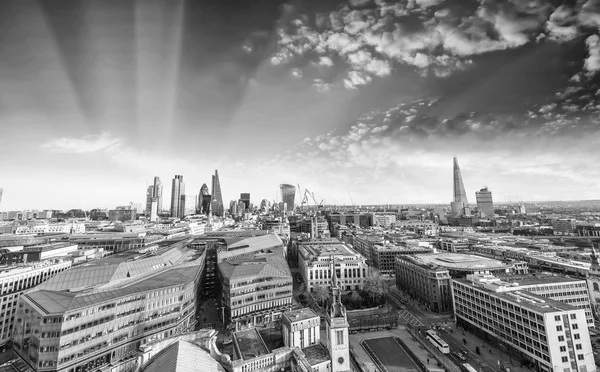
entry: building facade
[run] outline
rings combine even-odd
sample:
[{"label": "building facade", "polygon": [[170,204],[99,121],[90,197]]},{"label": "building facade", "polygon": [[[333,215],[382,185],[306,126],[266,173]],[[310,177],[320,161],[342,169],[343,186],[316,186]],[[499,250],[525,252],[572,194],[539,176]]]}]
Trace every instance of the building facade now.
[{"label": "building facade", "polygon": [[292,185],[286,184],[282,184],[280,185],[281,195],[281,199],[284,205],[284,209],[287,211],[292,212],[294,209],[295,201],[296,187]]},{"label": "building facade", "polygon": [[492,196],[492,192],[488,190],[488,187],[483,187],[481,190],[476,192],[476,199],[478,210],[481,214],[482,213],[485,217],[490,218],[494,217],[494,208]]},{"label": "building facade", "polygon": [[219,171],[215,170],[215,175],[212,176],[212,184],[211,191],[212,195],[211,208],[214,216],[218,216],[220,217],[224,216],[224,207],[223,200],[218,172]]},{"label": "building facade", "polygon": [[522,363],[530,365],[533,370],[547,372],[566,371],[575,371],[596,372],[596,367],[584,309],[579,309],[569,305],[525,291],[505,292],[498,290],[498,286],[491,281],[471,279],[454,279],[452,283],[454,307],[457,325],[478,332],[491,343],[499,345],[501,349],[506,349],[513,355],[517,354]]},{"label": "building facade", "polygon": [[416,299],[425,305],[432,311],[438,313],[448,313],[452,311],[451,277],[447,269],[437,266],[425,264],[414,260],[412,256],[399,256],[395,258],[396,262],[395,272],[397,288],[409,294],[412,298]]},{"label": "building facade", "polygon": [[4,346],[12,337],[13,331],[13,326],[18,303],[20,296],[27,290],[51,278],[58,273],[70,269],[72,264],[70,260],[58,260],[48,260],[36,263],[20,264],[7,268],[0,273],[0,301],[1,305],[0,316],[0,346]]},{"label": "building facade", "polygon": [[[182,196],[185,202],[185,184],[183,181],[183,175],[175,175],[175,177],[172,181],[171,206],[170,211],[171,217],[180,218],[185,217],[181,214],[182,208],[182,204],[181,206]],[[185,211],[185,206],[183,206],[183,210]]]},{"label": "building facade", "polygon": [[261,253],[263,252],[232,258],[218,263],[221,282],[221,298],[223,309],[223,316],[224,324],[231,325],[232,329],[239,330],[271,323],[280,319],[283,312],[292,309],[292,276],[286,261],[281,254],[275,252]]},{"label": "building facade", "polygon": [[365,258],[348,246],[337,239],[330,239],[332,240],[303,242],[298,243],[298,259],[300,274],[303,278],[308,290],[312,291],[317,286],[328,288],[330,287],[332,278],[332,267],[330,264],[332,258],[335,262],[334,269],[338,279],[338,284],[343,291],[359,290],[363,289],[364,281],[368,274],[368,266]]}]

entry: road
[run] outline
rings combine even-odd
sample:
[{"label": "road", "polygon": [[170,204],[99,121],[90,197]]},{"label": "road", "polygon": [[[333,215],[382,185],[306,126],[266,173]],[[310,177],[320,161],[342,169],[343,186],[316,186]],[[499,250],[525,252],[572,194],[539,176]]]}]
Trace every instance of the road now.
[{"label": "road", "polygon": [[[438,332],[439,336],[448,344],[450,348],[453,353],[451,353],[451,357],[457,364],[467,363],[471,364],[473,367],[479,371],[487,372],[490,371],[496,371],[496,369],[492,367],[487,363],[479,356],[471,350],[469,350],[469,346],[473,348],[476,346],[470,345],[465,345],[455,336],[447,332],[443,331],[442,332]],[[467,360],[462,362],[455,353],[458,353],[464,350],[467,351],[466,356]],[[488,349],[482,346],[480,346],[481,352],[487,352]],[[460,338],[460,333],[456,335]]]}]

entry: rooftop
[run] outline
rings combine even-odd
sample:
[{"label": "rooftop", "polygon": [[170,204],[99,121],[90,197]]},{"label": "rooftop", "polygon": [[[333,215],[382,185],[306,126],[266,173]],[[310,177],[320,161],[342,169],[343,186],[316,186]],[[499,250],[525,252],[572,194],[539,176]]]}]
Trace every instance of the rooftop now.
[{"label": "rooftop", "polygon": [[291,281],[292,274],[283,256],[276,251],[261,251],[233,258],[225,261],[221,261],[218,265],[223,276],[230,279],[235,279],[260,276],[289,277]]},{"label": "rooftop", "polygon": [[216,360],[212,358],[209,352],[201,347],[191,342],[183,340],[178,340],[159,352],[152,359],[142,370],[145,372],[161,372],[165,371],[180,372],[191,372],[220,371],[225,372],[225,370]]},{"label": "rooftop", "polygon": [[472,282],[467,279],[454,279],[455,282],[458,282],[468,286],[478,288],[493,295],[494,296],[512,303],[518,303],[520,307],[542,313],[549,313],[566,311],[577,310],[577,307],[551,299],[551,298],[541,296],[525,290],[521,290],[506,292],[497,292],[486,283],[476,282]]},{"label": "rooftop", "polygon": [[480,256],[458,253],[440,253],[436,254],[428,254],[409,256],[402,256],[402,259],[409,261],[421,266],[437,266],[453,270],[462,270],[466,271],[484,269],[499,269],[511,267],[510,265],[501,261]]},{"label": "rooftop", "polygon": [[338,256],[344,256],[357,255],[357,253],[355,252],[347,245],[339,241],[334,243],[329,242],[326,244],[317,244],[320,242],[313,242],[311,241],[298,246],[299,251],[305,256],[321,257]]},{"label": "rooftop", "polygon": [[314,318],[320,316],[314,312],[311,308],[301,308],[303,309],[294,310],[286,312],[282,315],[285,317],[292,323],[294,322],[301,321]]},{"label": "rooftop", "polygon": [[234,333],[234,343],[242,359],[246,360],[254,358],[263,355],[270,353],[258,331],[254,328],[249,329],[240,331]]},{"label": "rooftop", "polygon": [[329,352],[324,346],[320,344],[316,344],[303,349],[302,350],[307,360],[311,366],[314,366],[321,363],[326,362],[330,360]]}]

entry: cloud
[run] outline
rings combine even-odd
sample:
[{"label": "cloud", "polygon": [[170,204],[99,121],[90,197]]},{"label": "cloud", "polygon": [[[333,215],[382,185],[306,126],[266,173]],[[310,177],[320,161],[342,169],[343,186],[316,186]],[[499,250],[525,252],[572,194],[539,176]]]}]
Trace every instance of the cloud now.
[{"label": "cloud", "polygon": [[86,135],[80,138],[70,137],[63,137],[54,139],[41,145],[42,147],[48,149],[53,152],[62,153],[80,154],[100,152],[110,151],[118,147],[122,144],[123,140],[117,137],[113,137],[110,133],[102,132],[101,134],[95,135]]},{"label": "cloud", "polygon": [[546,24],[546,31],[550,39],[560,42],[567,42],[575,39],[580,34],[576,22],[575,10],[565,5],[561,5],[551,14]]},{"label": "cloud", "polygon": [[589,55],[584,64],[584,68],[590,73],[594,73],[600,69],[600,37],[597,35],[590,35],[586,40],[586,44],[588,48]]},{"label": "cloud", "polygon": [[357,89],[357,87],[361,85],[365,85],[370,82],[372,80],[369,76],[357,71],[350,71],[348,74],[347,78],[344,79],[344,86],[348,89]]}]

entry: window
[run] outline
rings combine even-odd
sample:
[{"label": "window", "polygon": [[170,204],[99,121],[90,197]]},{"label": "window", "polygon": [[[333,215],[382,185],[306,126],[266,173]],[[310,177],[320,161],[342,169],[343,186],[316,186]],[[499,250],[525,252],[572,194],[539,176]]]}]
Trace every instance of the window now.
[{"label": "window", "polygon": [[555,315],[555,321],[561,321],[561,317],[557,315],[556,317]]},{"label": "window", "polygon": [[570,319],[576,319],[576,314],[570,314]]},{"label": "window", "polygon": [[578,334],[574,334],[574,339],[580,339],[580,335]]},{"label": "window", "polygon": [[343,345],[344,343],[344,331],[342,330],[338,330],[340,331],[336,331],[336,337],[337,345]]},{"label": "window", "polygon": [[584,360],[584,355],[582,354],[578,354],[578,360]]},{"label": "window", "polygon": [[561,327],[560,325],[556,327],[557,331],[562,331],[562,325]]},{"label": "window", "polygon": [[598,283],[593,283],[593,290],[596,291],[600,291],[600,287],[599,287]]},{"label": "window", "polygon": [[580,344],[576,344],[576,349],[578,350],[582,350],[582,345]]},{"label": "window", "polygon": [[578,329],[578,324],[573,324],[572,327],[574,329]]},{"label": "window", "polygon": [[568,362],[568,357],[564,356],[562,358],[562,362],[564,363]]},{"label": "window", "polygon": [[560,346],[560,351],[562,352],[566,352],[566,347],[564,346]]},{"label": "window", "polygon": [[564,337],[565,336],[558,336],[558,340],[559,342],[563,342],[565,340]]}]

